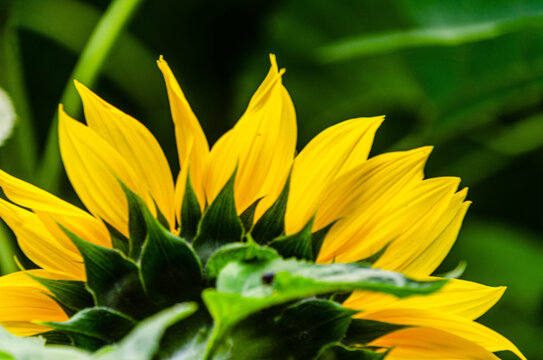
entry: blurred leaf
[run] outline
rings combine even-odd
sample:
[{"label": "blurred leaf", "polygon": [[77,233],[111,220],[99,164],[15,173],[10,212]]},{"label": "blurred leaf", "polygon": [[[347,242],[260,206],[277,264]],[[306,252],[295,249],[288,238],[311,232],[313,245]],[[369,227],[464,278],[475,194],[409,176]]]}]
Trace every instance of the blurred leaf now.
[{"label": "blurred leaf", "polygon": [[19,337],[9,333],[0,326],[0,359],[5,360],[17,360],[21,359],[44,360],[90,360],[91,358],[88,353],[70,346],[44,346],[44,340],[39,338]]},{"label": "blurred leaf", "polygon": [[465,24],[457,26],[436,26],[411,30],[404,29],[389,33],[361,35],[341,40],[323,47],[319,51],[319,58],[326,62],[334,62],[350,60],[356,58],[395,51],[414,47],[435,46],[456,46],[465,43],[495,38],[511,32],[522,30],[526,28],[539,29],[542,25],[543,15],[539,12],[530,15],[512,19],[492,21],[472,24]]},{"label": "blurred leaf", "polygon": [[119,344],[103,349],[92,358],[102,360],[116,360],[120,359],[141,360],[146,360],[151,359],[158,349],[162,337],[167,328],[179,321],[193,314],[197,308],[196,304],[192,303],[182,303],[162,311],[144,320],[128,335]]}]

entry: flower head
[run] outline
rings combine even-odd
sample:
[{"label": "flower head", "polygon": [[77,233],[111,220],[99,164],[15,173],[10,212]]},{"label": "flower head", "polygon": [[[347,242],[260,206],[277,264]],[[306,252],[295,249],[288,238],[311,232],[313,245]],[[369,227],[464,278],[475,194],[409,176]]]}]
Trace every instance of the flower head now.
[{"label": "flower head", "polygon": [[[294,106],[282,82],[282,73],[271,55],[271,68],[237,124],[210,148],[198,121],[168,65],[161,57],[158,65],[165,79],[174,125],[181,171],[175,179],[159,143],[141,123],[103,100],[79,82],[74,83],[83,101],[86,125],[73,119],[60,106],[59,125],[60,149],[66,172],[75,190],[88,212],[0,171],[0,186],[10,201],[0,200],[0,216],[15,232],[21,249],[40,268],[15,273],[0,278],[0,324],[15,334],[26,336],[45,332],[58,323],[68,320],[78,309],[60,301],[51,283],[75,286],[86,282],[94,296],[95,305],[119,306],[136,318],[148,315],[125,304],[128,298],[109,293],[103,296],[117,296],[114,304],[101,297],[102,285],[95,280],[97,270],[89,270],[101,249],[117,249],[107,255],[109,260],[122,259],[127,264],[115,269],[121,274],[143,271],[143,282],[147,281],[153,257],[145,257],[151,245],[140,245],[155,235],[182,237],[190,241],[204,264],[224,243],[255,242],[269,245],[285,257],[294,256],[324,264],[365,262],[379,269],[398,272],[419,280],[437,280],[431,276],[453,245],[470,202],[465,200],[467,189],[458,190],[460,179],[448,177],[425,179],[423,172],[431,147],[384,154],[368,158],[374,136],[384,117],[357,118],[334,125],[318,135],[296,156],[297,127]],[[375,336],[361,345],[390,349],[388,359],[497,359],[493,352],[509,350],[524,358],[515,346],[502,336],[474,321],[499,300],[504,287],[493,288],[466,281],[453,279],[435,293],[402,298],[392,291],[357,290],[344,300],[343,307],[357,310],[354,320],[392,324],[394,329]],[[129,288],[135,298],[145,292],[151,299],[149,313],[172,299],[153,298],[154,283],[146,282],[144,287]],[[231,206],[237,214],[229,226],[218,227],[213,236],[204,237],[208,223],[221,222]],[[265,272],[264,286],[274,282],[275,272]],[[146,235],[138,239],[138,227],[147,223]],[[226,201],[229,185],[232,189],[234,205]],[[161,224],[161,231],[149,226],[154,220]],[[176,301],[185,300],[185,294],[177,293]],[[103,271],[102,278],[118,275]],[[231,238],[218,241],[227,232]],[[211,276],[212,268],[206,268],[206,275]]]}]

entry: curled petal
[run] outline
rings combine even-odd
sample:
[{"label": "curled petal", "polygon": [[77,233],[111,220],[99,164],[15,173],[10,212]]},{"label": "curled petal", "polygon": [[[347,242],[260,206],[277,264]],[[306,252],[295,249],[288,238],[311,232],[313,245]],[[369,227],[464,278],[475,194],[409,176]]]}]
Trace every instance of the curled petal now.
[{"label": "curled petal", "polygon": [[309,142],[295,159],[291,177],[291,184],[286,215],[286,223],[287,233],[291,233],[300,229],[313,214],[317,205],[317,201],[322,191],[335,179],[339,176],[363,163],[367,159],[373,140],[376,131],[385,117],[375,117],[373,118],[361,118],[345,121],[326,129]]},{"label": "curled petal", "polygon": [[0,217],[5,221],[15,234],[19,245],[26,255],[35,263],[44,269],[54,272],[62,273],[72,279],[81,280],[85,279],[85,272],[82,257],[67,237],[54,237],[43,224],[36,214],[0,199]]},{"label": "curled petal", "polygon": [[[5,329],[18,336],[30,336],[47,331],[49,328],[31,322],[35,321],[65,321],[69,319],[60,306],[51,298],[47,295],[47,291],[40,285],[23,272],[17,272],[0,277],[0,323]],[[30,270],[33,275],[44,277],[56,276],[53,274],[40,270]]]},{"label": "curled petal", "polygon": [[[432,148],[426,147],[405,152],[390,153],[374,157],[336,179],[325,190],[318,209],[315,222],[316,229],[321,228],[334,221],[340,219],[327,236],[318,257],[317,262],[329,262],[334,261],[347,262],[360,260],[378,251],[392,239],[400,226],[388,229],[377,238],[368,237],[368,233],[388,220],[393,220],[389,214],[406,203],[404,199],[408,196],[410,190],[422,181],[422,170]],[[398,218],[403,221],[407,219]]]},{"label": "curled petal", "polygon": [[169,222],[172,229],[175,225],[173,193],[174,195],[174,186],[170,168],[167,160],[157,140],[143,124],[103,100],[83,85],[76,81],[76,87],[83,101],[85,116],[89,128],[93,130],[116,150],[130,166],[138,178],[143,188],[148,191],[162,213]]},{"label": "curled petal", "polygon": [[393,332],[370,343],[373,346],[392,348],[386,359],[395,360],[442,360],[446,359],[463,360],[500,360],[493,353],[478,345],[470,341],[463,338],[444,331],[430,328],[421,327],[419,328],[408,328]]},{"label": "curled petal", "polygon": [[[374,292],[362,291],[354,292],[343,304],[343,306],[359,310],[374,311],[390,308],[405,308],[426,309],[458,316],[471,320],[475,320],[489,310],[501,297],[505,291],[505,287],[491,287],[468,281],[457,279],[450,279],[446,285],[441,289],[433,294],[422,296],[413,296],[401,299],[391,295]],[[435,278],[427,278],[430,280]]]},{"label": "curled petal", "polygon": [[[161,56],[157,63],[166,83],[172,117],[174,122],[178,153],[181,169],[187,168],[189,163],[191,168],[191,181],[202,208],[205,206],[204,179],[209,153],[209,146],[205,135],[184,94],[167,63]],[[181,197],[185,187],[181,187],[175,191],[181,191]],[[177,210],[181,206],[176,206]]]},{"label": "curled petal", "polygon": [[154,202],[147,191],[142,187],[138,177],[131,167],[119,153],[106,141],[93,130],[68,116],[60,106],[59,113],[59,137],[60,149],[64,165],[68,176],[78,196],[90,212],[109,223],[123,234],[128,237],[128,207],[126,198],[119,182],[120,180],[133,191],[141,196],[146,202],[149,208],[154,210]]},{"label": "curled petal", "polygon": [[238,170],[236,179],[235,192],[237,211],[241,213],[256,201],[262,198],[255,215],[256,220],[273,203],[281,191],[290,169],[295,151],[297,131],[294,109],[291,99],[281,81],[282,71],[278,70],[275,57],[271,56],[272,66],[266,78],[252,98],[245,113],[234,127],[216,142],[211,151],[210,160],[206,180],[206,193],[209,203],[216,197],[237,166]]},{"label": "curled petal", "polygon": [[[524,360],[526,359],[514,344],[498,333],[478,323],[456,316],[423,309],[402,309],[392,308],[370,312],[365,312],[354,315],[357,317],[391,323],[397,324],[421,326],[439,330],[449,333],[473,343],[491,352],[504,351],[511,351]],[[421,344],[430,340],[426,337],[422,337],[418,339]]]},{"label": "curled petal", "polygon": [[107,247],[111,247],[111,243],[110,236],[104,224],[98,219],[75,206],[43,190],[10,175],[0,170],[0,186],[8,198],[15,203],[23,207],[31,209],[38,215],[49,232],[54,233],[56,237],[63,239],[67,247],[75,251],[75,247],[60,228],[57,223],[59,223],[82,238],[90,242]]}]

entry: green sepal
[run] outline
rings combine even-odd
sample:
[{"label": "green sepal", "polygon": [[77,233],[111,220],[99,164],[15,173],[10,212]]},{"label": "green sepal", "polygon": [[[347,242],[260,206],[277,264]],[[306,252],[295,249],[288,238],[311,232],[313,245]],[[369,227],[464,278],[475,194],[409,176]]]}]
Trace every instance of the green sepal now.
[{"label": "green sepal", "polygon": [[181,237],[191,240],[197,235],[198,225],[202,216],[202,214],[199,202],[192,185],[191,179],[189,175],[187,175],[181,210]]},{"label": "green sepal", "polygon": [[111,241],[113,248],[118,250],[120,251],[127,256],[129,255],[130,247],[129,243],[129,239],[125,236],[122,233],[106,222],[105,223],[105,224],[110,234]]},{"label": "green sepal", "polygon": [[184,240],[172,234],[161,225],[146,208],[142,207],[141,209],[147,230],[147,236],[142,250],[140,262],[141,274],[146,291],[152,302],[160,308],[166,307],[182,301],[199,299],[199,295],[202,287],[202,267],[198,257],[190,245]]},{"label": "green sepal", "polygon": [[358,311],[345,308],[337,303],[332,301],[322,300],[307,300],[295,304],[287,308],[279,318],[278,321],[280,332],[285,339],[296,359],[304,360],[314,358],[324,346],[341,340],[345,334],[350,324],[352,315],[356,314]]},{"label": "green sepal", "polygon": [[353,319],[342,342],[348,345],[355,345],[366,344],[380,337],[399,330],[406,328],[411,326],[395,324],[365,319]]},{"label": "green sepal", "polygon": [[260,198],[253,202],[248,208],[244,210],[240,216],[239,216],[243,226],[245,233],[250,233],[253,227],[254,216],[256,209],[262,198]]},{"label": "green sepal", "polygon": [[64,231],[79,250],[84,260],[85,267],[87,278],[87,288],[93,296],[97,306],[109,307],[137,319],[144,318],[154,311],[153,307],[146,297],[139,274],[139,269],[136,263],[117,250],[106,248],[86,241],[63,227]]},{"label": "green sepal", "polygon": [[368,257],[361,260],[357,261],[357,263],[368,265],[371,265],[377,262],[387,250],[391,242],[389,242],[380,249],[380,250],[373,254]]},{"label": "green sepal", "polygon": [[134,260],[138,261],[146,237],[147,231],[145,224],[142,207],[146,207],[141,200],[138,195],[128,188],[120,179],[119,182],[125,194],[128,205],[129,219],[128,223],[129,233],[129,249],[128,256]]},{"label": "green sepal", "polygon": [[[82,347],[88,350],[95,350],[105,344],[112,343],[121,339],[136,325],[135,321],[123,314],[108,308],[100,307],[93,307],[95,308],[86,309],[78,313],[65,322],[41,322],[40,324],[62,332],[66,334],[72,338],[78,347]],[[99,344],[101,346],[95,347]]]},{"label": "green sepal", "polygon": [[205,270],[206,278],[209,280],[215,279],[224,267],[231,262],[238,261],[244,262],[259,261],[265,261],[274,259],[279,257],[276,251],[270,248],[260,246],[254,243],[231,243],[222,247],[213,254],[207,262]]},{"label": "green sepal", "polygon": [[168,220],[164,214],[162,212],[155,201],[153,200],[155,205],[156,217],[157,221],[166,229],[170,229],[170,225]]},{"label": "green sepal", "polygon": [[271,247],[275,249],[285,258],[295,257],[298,259],[313,260],[312,228],[314,221],[313,217],[300,231],[294,234],[280,237],[273,240],[269,245]]},{"label": "green sepal", "polygon": [[49,290],[53,296],[51,297],[62,307],[67,310],[71,310],[69,315],[86,308],[94,306],[94,301],[92,295],[87,290],[85,286],[85,282],[70,280],[57,280],[44,278],[33,275],[30,272],[26,272],[26,274]]},{"label": "green sepal", "polygon": [[331,223],[320,229],[314,232],[311,237],[312,250],[312,254],[313,256],[311,260],[316,261],[320,252],[323,243],[326,236],[332,227],[336,224],[338,220],[336,220]]},{"label": "green sepal", "polygon": [[349,348],[345,346],[339,344],[335,344],[327,347],[322,350],[320,354],[316,358],[316,360],[381,360],[385,359],[388,352],[386,351],[377,353],[368,349],[353,348]]},{"label": "green sepal", "polygon": [[280,194],[272,206],[266,210],[266,211],[260,218],[251,230],[251,234],[256,242],[260,244],[266,244],[285,232],[285,216],[290,188],[291,173],[289,173],[282,190]]},{"label": "green sepal", "polygon": [[139,360],[146,360],[153,359],[159,348],[163,335],[169,327],[182,320],[192,315],[197,309],[196,303],[182,303],[161,311],[154,315],[147,318],[141,322],[123,339],[117,344],[105,347],[93,355],[93,360],[118,360],[122,359]]},{"label": "green sepal", "polygon": [[237,168],[213,202],[205,211],[199,224],[198,233],[193,242],[193,246],[203,263],[205,264],[209,258],[217,249],[226,244],[240,241],[243,234],[243,227],[240,219],[237,214],[234,193],[234,187],[237,170]]}]

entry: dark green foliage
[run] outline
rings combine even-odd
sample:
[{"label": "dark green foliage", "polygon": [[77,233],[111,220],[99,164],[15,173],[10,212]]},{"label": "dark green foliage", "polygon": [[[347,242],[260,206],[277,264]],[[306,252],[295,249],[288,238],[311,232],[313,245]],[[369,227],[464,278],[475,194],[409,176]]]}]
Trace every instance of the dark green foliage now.
[{"label": "dark green foliage", "polygon": [[[50,289],[54,299],[72,316],[70,321],[45,323],[54,330],[43,335],[52,343],[67,343],[91,351],[101,348],[98,354],[106,359],[115,359],[110,354],[146,360],[154,353],[157,359],[237,360],[250,359],[276,360],[339,359],[379,360],[385,355],[361,346],[378,337],[404,327],[397,325],[351,318],[357,311],[341,307],[340,299],[355,290],[379,291],[400,297],[429,294],[441,288],[446,281],[418,282],[397,273],[375,269],[363,264],[314,264],[315,254],[331,226],[312,233],[313,219],[297,234],[277,237],[266,246],[258,244],[237,215],[233,196],[235,173],[201,217],[197,214],[189,219],[199,219],[198,232],[192,244],[170,232],[169,227],[152,214],[140,197],[125,187],[130,213],[130,239],[120,241],[130,245],[128,257],[121,251],[92,244],[63,229],[84,257],[87,282],[36,279]],[[160,334],[150,338],[140,328],[146,328],[146,320],[127,336],[138,322],[171,305],[191,300],[200,307],[189,305],[181,306],[183,315],[175,318],[163,313],[169,325],[158,325]],[[274,221],[271,215],[284,217],[284,203],[278,200],[253,230],[259,229],[262,240],[283,231],[284,221]],[[194,199],[185,201],[185,211],[201,211]],[[150,344],[142,353],[139,342]],[[286,199],[288,186],[281,195]]]},{"label": "dark green foliage", "polygon": [[342,339],[351,321],[351,316],[358,312],[357,311],[345,308],[334,302],[323,300],[307,300],[291,306],[285,310],[278,320],[278,324],[282,334],[289,347],[291,347],[296,359],[309,359],[315,357],[324,346]]},{"label": "dark green foliage", "polygon": [[90,307],[94,306],[94,301],[91,294],[87,290],[84,282],[80,281],[64,280],[54,280],[43,278],[27,273],[32,278],[47,288],[52,293],[55,300],[61,304],[65,309],[67,308],[74,312]]},{"label": "dark green foliage", "polygon": [[121,313],[108,308],[100,307],[95,307],[81,311],[65,322],[44,322],[43,324],[47,326],[63,332],[73,339],[75,344],[80,347],[90,350],[95,350],[103,345],[115,342],[119,340],[127,334],[136,324],[134,320]]},{"label": "dark green foliage", "polygon": [[406,328],[409,326],[403,325],[391,324],[373,320],[361,319],[353,319],[343,340],[344,343],[349,345],[360,344],[366,344],[382,336],[392,332]]},{"label": "dark green foliage", "polygon": [[312,260],[314,259],[312,237],[312,230],[314,219],[312,218],[299,232],[294,234],[280,237],[273,240],[269,245],[271,247],[275,249],[285,258],[295,257],[299,259]]},{"label": "dark green foliage", "polygon": [[246,233],[252,232],[251,231],[253,227],[254,215],[257,207],[260,202],[261,199],[258,199],[245,210],[244,210],[240,216],[240,219],[242,223],[244,229]]},{"label": "dark green foliage", "polygon": [[234,187],[237,169],[232,175],[210,206],[205,210],[198,228],[198,233],[193,242],[193,246],[203,263],[205,264],[211,255],[222,246],[229,243],[241,241],[243,233],[243,227],[240,219],[237,214],[234,196]]},{"label": "dark green foliage", "polygon": [[362,349],[350,348],[340,345],[334,345],[324,349],[315,360],[381,360],[386,358],[387,351],[382,351],[378,353],[370,350]]},{"label": "dark green foliage", "polygon": [[180,235],[190,241],[196,236],[198,228],[199,223],[202,215],[199,202],[193,188],[190,176],[187,175],[184,194],[182,203],[181,214],[181,233]]},{"label": "dark green foliage", "polygon": [[285,216],[290,188],[290,183],[291,175],[290,173],[286,180],[282,191],[272,206],[268,209],[266,211],[253,227],[251,233],[256,242],[260,244],[267,244],[275,238],[284,233],[285,221]]},{"label": "dark green foliage", "polygon": [[142,279],[149,298],[161,309],[181,301],[192,300],[198,300],[202,284],[202,270],[200,262],[192,247],[184,240],[172,234],[158,223],[148,211],[143,210],[147,231],[147,237],[142,251],[140,263]]},{"label": "dark green foliage", "polygon": [[125,194],[128,203],[129,219],[129,257],[137,261],[139,258],[143,244],[144,244],[147,232],[146,230],[144,217],[142,209],[143,208],[141,199],[135,194],[124,184],[119,180]]},{"label": "dark green foliage", "polygon": [[95,299],[96,305],[110,307],[137,319],[141,319],[153,312],[153,308],[146,297],[140,278],[138,265],[118,251],[113,249],[106,248],[93,244],[82,239],[65,228],[64,230],[82,254],[84,260],[87,277],[87,286],[89,290],[93,295]]}]

